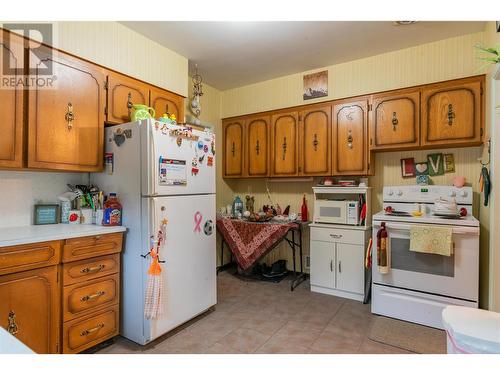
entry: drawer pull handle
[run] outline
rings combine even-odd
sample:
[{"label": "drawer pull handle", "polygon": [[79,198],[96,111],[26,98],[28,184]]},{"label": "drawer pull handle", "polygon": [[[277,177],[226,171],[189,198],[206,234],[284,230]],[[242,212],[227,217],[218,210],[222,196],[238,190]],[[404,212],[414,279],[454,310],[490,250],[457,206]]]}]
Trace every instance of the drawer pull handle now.
[{"label": "drawer pull handle", "polygon": [[86,336],[99,330],[103,328],[104,327],[104,323],[100,323],[95,327],[90,329],[86,329],[80,333],[80,336]]},{"label": "drawer pull handle", "polygon": [[347,144],[348,148],[351,149],[353,148],[353,141],[352,130],[350,130],[348,131]]},{"label": "drawer pull handle", "polygon": [[448,106],[448,111],[447,115],[448,121],[448,125],[451,126],[453,125],[453,120],[454,120],[456,116],[454,111],[453,110],[453,106],[454,105],[450,104]]},{"label": "drawer pull handle", "polygon": [[7,331],[11,334],[15,336],[19,331],[18,325],[16,321],[16,317],[15,312],[11,310],[8,315],[8,324]]},{"label": "drawer pull handle", "polygon": [[80,301],[85,302],[90,301],[98,298],[104,295],[106,293],[103,291],[98,291],[97,293],[90,295],[88,295],[81,297]]},{"label": "drawer pull handle", "polygon": [[332,273],[333,271],[333,260],[331,260],[330,263],[330,269]]},{"label": "drawer pull handle", "polygon": [[396,130],[398,124],[397,113],[395,112],[393,112],[392,123],[393,127],[393,131],[397,131]]},{"label": "drawer pull handle", "polygon": [[81,270],[80,272],[85,274],[96,273],[102,271],[105,267],[105,265],[101,264],[100,265],[93,267],[87,267]]},{"label": "drawer pull handle", "polygon": [[284,161],[286,158],[287,142],[286,136],[285,138],[284,136],[282,147],[283,153],[282,160]]},{"label": "drawer pull handle", "polygon": [[330,234],[330,235],[332,238],[336,238],[337,239],[342,238],[342,235],[334,234]]},{"label": "drawer pull handle", "polygon": [[314,151],[317,151],[317,148],[319,144],[319,142],[317,138],[317,134],[315,133],[313,136],[313,143]]},{"label": "drawer pull handle", "polygon": [[343,272],[341,270],[341,261],[339,261],[338,266],[339,273]]}]

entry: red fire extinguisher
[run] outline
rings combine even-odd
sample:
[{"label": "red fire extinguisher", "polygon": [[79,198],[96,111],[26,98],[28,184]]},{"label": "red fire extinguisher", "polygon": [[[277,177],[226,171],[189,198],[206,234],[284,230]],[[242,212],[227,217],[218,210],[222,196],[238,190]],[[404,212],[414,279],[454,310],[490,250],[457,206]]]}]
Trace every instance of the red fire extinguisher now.
[{"label": "red fire extinguisher", "polygon": [[389,272],[389,257],[387,245],[387,236],[388,238],[385,222],[381,222],[381,227],[377,233],[377,260],[378,270],[380,274],[385,274]]}]

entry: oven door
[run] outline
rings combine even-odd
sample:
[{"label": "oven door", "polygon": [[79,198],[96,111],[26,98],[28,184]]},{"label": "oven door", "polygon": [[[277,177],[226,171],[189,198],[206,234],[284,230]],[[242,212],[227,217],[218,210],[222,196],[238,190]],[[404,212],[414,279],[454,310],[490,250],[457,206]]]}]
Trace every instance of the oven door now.
[{"label": "oven door", "polygon": [[[479,227],[452,227],[453,232],[452,237],[454,248],[453,254],[449,257],[435,254],[429,254],[410,251],[410,231],[412,224],[394,223],[386,222],[386,227],[388,234],[388,244],[390,268],[388,274],[380,274],[377,267],[376,246],[374,246],[373,266],[372,275],[374,283],[434,294],[477,302],[478,298],[479,263]],[[380,227],[380,222],[374,221],[373,226],[373,239],[376,244],[376,234]]]},{"label": "oven door", "polygon": [[321,223],[331,223],[346,224],[347,220],[346,201],[315,200],[314,217],[314,221]]}]

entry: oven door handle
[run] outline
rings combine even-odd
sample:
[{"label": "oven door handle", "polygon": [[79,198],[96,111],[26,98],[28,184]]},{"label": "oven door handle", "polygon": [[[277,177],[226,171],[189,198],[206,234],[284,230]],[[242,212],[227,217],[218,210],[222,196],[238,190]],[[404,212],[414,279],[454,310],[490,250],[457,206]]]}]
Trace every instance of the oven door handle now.
[{"label": "oven door handle", "polygon": [[[453,226],[452,229],[453,234],[464,234],[479,235],[480,231],[478,227],[459,227]],[[407,230],[409,231],[411,229],[412,225],[389,223],[386,222],[386,228],[388,229],[403,230]],[[376,225],[373,225],[377,227],[381,225],[375,224]],[[428,224],[429,227],[432,224]],[[442,227],[444,226],[439,226]]]}]

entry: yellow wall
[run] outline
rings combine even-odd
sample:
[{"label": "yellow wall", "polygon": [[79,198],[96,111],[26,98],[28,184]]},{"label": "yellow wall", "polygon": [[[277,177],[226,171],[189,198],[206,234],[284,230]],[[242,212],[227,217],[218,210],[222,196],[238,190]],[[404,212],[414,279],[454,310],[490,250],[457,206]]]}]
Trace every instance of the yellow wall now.
[{"label": "yellow wall", "polygon": [[56,22],[54,46],[102,65],[172,91],[186,97],[188,90],[188,59],[137,33],[117,22]]},{"label": "yellow wall", "polygon": [[[435,42],[319,69],[314,71],[329,69],[329,97],[306,102],[310,103],[365,94],[480,74],[479,68],[482,64],[476,57],[475,45],[483,43],[485,33],[480,32]],[[222,92],[222,118],[227,117],[305,104],[302,98],[302,77],[307,71]],[[489,208],[481,206],[478,185],[480,166],[477,160],[482,154],[482,147],[444,150],[455,156],[456,173],[432,178],[434,184],[449,184],[454,175],[464,175],[474,191],[475,216],[481,219],[481,306],[489,307],[488,271],[489,255]],[[404,157],[413,157],[418,161],[425,161],[428,153],[444,151],[442,150],[417,151],[378,153],[375,157],[375,175],[368,181],[374,189],[372,207],[374,212],[380,209],[382,186],[387,185],[414,184],[415,180],[401,178],[400,159]],[[311,187],[318,181],[310,182],[280,183],[269,183],[272,199],[283,207],[290,203],[292,211],[299,212],[302,194],[306,192],[312,215],[312,200]],[[226,181],[233,193],[225,190],[223,199],[225,203],[231,202],[235,193],[243,197],[248,193],[255,195],[257,206],[268,203],[265,180],[243,180]],[[290,250],[283,244],[279,249],[272,252],[264,261],[271,262],[280,258],[286,258],[291,266]],[[485,128],[489,128],[488,121]]]}]

